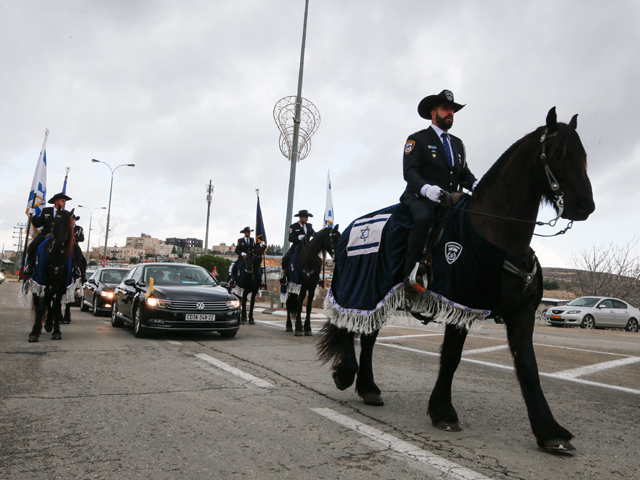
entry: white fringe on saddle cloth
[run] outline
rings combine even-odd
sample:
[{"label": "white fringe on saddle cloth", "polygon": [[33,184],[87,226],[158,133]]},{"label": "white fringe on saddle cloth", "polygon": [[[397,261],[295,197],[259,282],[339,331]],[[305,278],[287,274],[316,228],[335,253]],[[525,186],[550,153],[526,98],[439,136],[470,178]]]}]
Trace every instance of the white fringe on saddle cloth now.
[{"label": "white fringe on saddle cloth", "polygon": [[284,293],[280,293],[280,302],[285,305],[289,295],[299,295],[299,294],[301,290],[301,286],[302,285],[289,282],[288,281],[287,287],[287,291]]},{"label": "white fringe on saddle cloth", "polygon": [[[330,288],[324,303],[324,310],[331,324],[337,327],[346,329],[350,332],[368,335],[380,329],[391,315],[410,315],[409,311],[405,310],[405,298],[404,285],[401,283],[394,286],[388,293],[376,306],[373,310],[348,309],[340,306],[335,299]],[[451,301],[441,295],[428,290],[423,294],[417,295],[411,302],[410,307],[411,311],[434,317],[434,320],[446,324],[450,324],[469,330],[476,320],[483,320],[491,314],[491,310],[481,310],[469,308]]]},{"label": "white fringe on saddle cloth", "polygon": [[[26,307],[30,306],[28,299],[28,294],[30,293],[39,297],[44,295],[45,286],[37,283],[32,278],[28,278],[23,284],[18,295],[19,306]],[[61,301],[62,305],[66,305],[66,304],[75,302],[75,293],[76,289],[81,288],[82,284],[81,280],[77,279],[67,287],[65,293],[62,297]]]}]

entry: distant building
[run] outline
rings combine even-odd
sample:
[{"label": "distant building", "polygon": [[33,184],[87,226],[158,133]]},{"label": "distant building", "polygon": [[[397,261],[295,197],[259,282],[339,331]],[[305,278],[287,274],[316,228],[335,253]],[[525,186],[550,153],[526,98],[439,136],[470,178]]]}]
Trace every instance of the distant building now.
[{"label": "distant building", "polygon": [[154,238],[147,234],[141,233],[140,237],[126,237],[126,246],[131,248],[144,250],[145,254],[153,255],[157,255],[156,251],[156,247],[166,244],[160,239]]},{"label": "distant building", "polygon": [[168,245],[174,245],[179,248],[189,249],[194,248],[198,248],[203,249],[203,240],[198,239],[194,238],[185,238],[187,239],[173,237],[171,238],[167,238],[165,242]]},{"label": "distant building", "polygon": [[224,243],[220,243],[222,244],[211,246],[209,250],[213,253],[216,254],[216,253],[221,254],[233,253],[235,250],[235,246],[233,245],[228,246]]},{"label": "distant building", "polygon": [[144,259],[145,255],[145,251],[142,249],[135,248],[124,246],[126,247],[111,247],[107,248],[107,258],[116,258],[117,260],[128,261],[132,258]]}]

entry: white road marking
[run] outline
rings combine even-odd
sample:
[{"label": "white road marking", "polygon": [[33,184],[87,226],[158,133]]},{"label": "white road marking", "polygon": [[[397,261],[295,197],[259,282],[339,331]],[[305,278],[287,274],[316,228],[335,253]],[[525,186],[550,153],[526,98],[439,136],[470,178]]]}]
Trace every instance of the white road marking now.
[{"label": "white road marking", "polygon": [[274,387],[274,385],[264,380],[258,378],[226,363],[205,354],[196,354],[195,356],[219,368],[243,379],[253,384],[262,388],[267,388]]},{"label": "white road marking", "polygon": [[497,346],[489,347],[471,350],[467,351],[463,351],[462,355],[464,356],[471,355],[480,354],[507,349],[510,347],[507,345],[499,345]]},{"label": "white road marking", "polygon": [[621,359],[610,361],[562,371],[553,374],[555,378],[571,379],[608,369],[640,362],[640,357],[629,357]]},{"label": "white road marking", "polygon": [[443,336],[443,334],[441,333],[435,333],[431,334],[426,334],[404,335],[393,336],[383,337],[378,337],[378,340],[392,340],[410,338],[426,337],[437,336]]},{"label": "white road marking", "polygon": [[[640,395],[640,390],[585,380],[569,376],[560,376],[556,373],[549,373],[539,372],[540,376],[562,380],[585,385],[593,386]],[[462,357],[461,361],[485,366],[495,368],[511,371],[515,370],[513,366],[505,365],[482,361],[470,358]],[[413,352],[429,356],[440,357],[439,353],[432,352],[391,344],[387,344],[379,342],[378,345]],[[626,357],[637,359],[640,361],[640,357]],[[605,364],[610,363],[614,363],[612,362],[605,362]]]},{"label": "white road marking", "polygon": [[412,460],[420,462],[429,466],[437,471],[435,478],[462,480],[491,480],[490,478],[430,452],[358,421],[350,417],[340,414],[329,408],[310,408],[316,413],[335,422],[359,433],[383,445],[387,448]]},{"label": "white road marking", "polygon": [[174,345],[182,345],[182,343],[177,341],[172,340],[168,340],[167,343]]}]

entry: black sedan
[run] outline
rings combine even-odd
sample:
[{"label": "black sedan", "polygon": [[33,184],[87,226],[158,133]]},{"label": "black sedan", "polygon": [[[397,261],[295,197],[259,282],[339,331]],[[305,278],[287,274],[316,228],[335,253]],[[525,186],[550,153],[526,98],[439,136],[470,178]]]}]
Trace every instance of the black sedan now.
[{"label": "black sedan", "polygon": [[96,270],[95,272],[83,286],[80,302],[80,308],[82,311],[91,310],[96,317],[100,312],[110,312],[112,307],[115,286],[119,285],[130,270],[124,268],[103,267]]},{"label": "black sedan", "polygon": [[125,323],[133,325],[135,337],[144,337],[150,330],[165,331],[216,331],[226,337],[234,337],[239,329],[240,303],[236,296],[228,293],[206,269],[194,265],[165,263],[149,263],[135,266],[115,289],[111,321],[113,327],[121,327]]}]

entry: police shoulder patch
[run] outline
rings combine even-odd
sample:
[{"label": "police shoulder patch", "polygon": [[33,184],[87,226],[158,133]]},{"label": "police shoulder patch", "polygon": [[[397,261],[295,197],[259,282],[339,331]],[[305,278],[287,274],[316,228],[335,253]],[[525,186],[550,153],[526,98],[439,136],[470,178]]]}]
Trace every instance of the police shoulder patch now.
[{"label": "police shoulder patch", "polygon": [[405,154],[409,154],[413,149],[415,145],[416,142],[413,140],[408,140],[405,146]]}]

